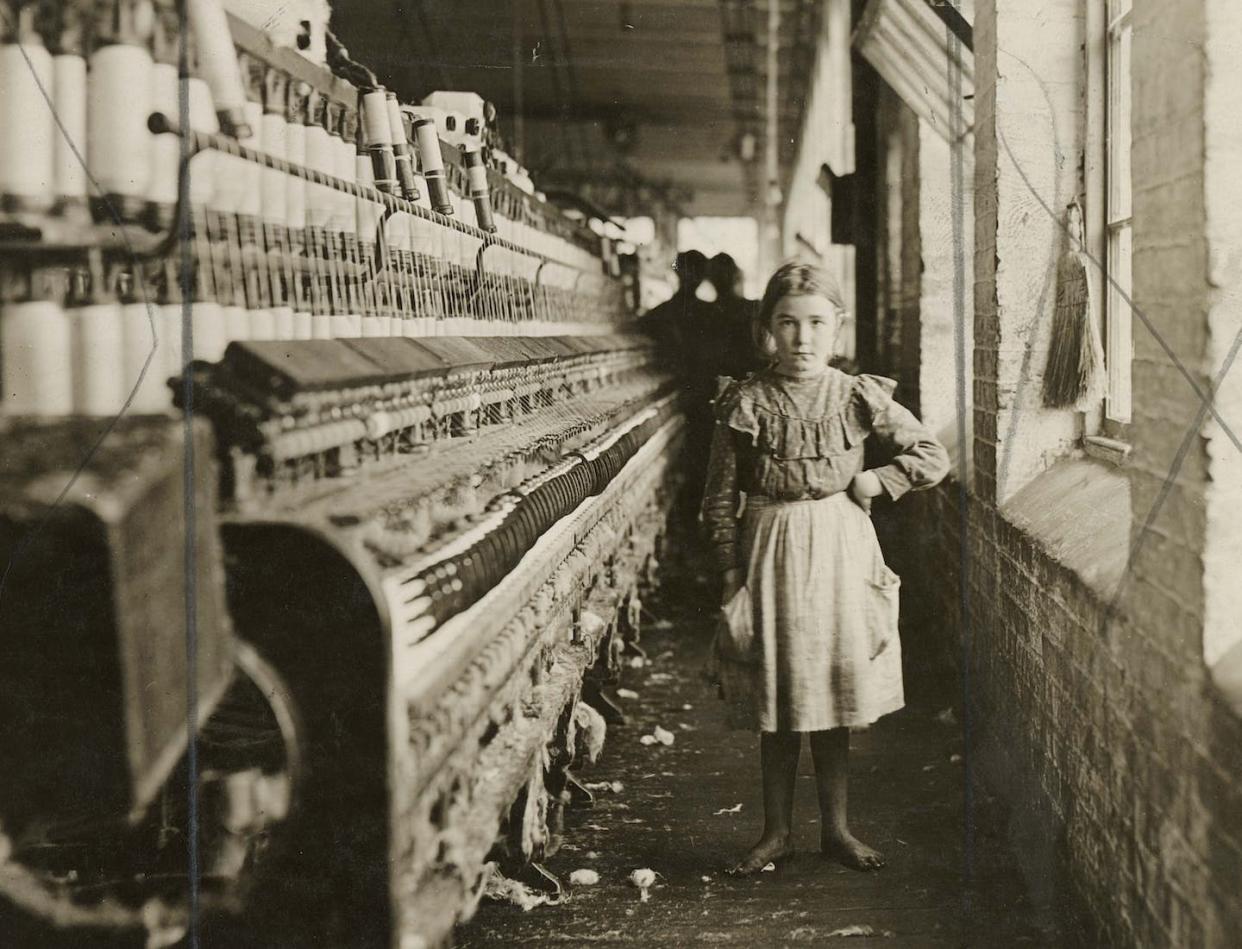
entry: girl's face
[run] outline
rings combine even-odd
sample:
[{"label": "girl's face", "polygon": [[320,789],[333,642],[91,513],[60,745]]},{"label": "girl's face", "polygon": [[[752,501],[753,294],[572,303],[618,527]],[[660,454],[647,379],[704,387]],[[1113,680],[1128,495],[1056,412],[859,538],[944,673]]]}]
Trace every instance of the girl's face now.
[{"label": "girl's face", "polygon": [[773,310],[770,322],[770,329],[774,340],[777,369],[784,374],[794,376],[816,375],[824,369],[833,351],[839,323],[837,308],[826,298],[817,294],[791,294],[780,299]]}]

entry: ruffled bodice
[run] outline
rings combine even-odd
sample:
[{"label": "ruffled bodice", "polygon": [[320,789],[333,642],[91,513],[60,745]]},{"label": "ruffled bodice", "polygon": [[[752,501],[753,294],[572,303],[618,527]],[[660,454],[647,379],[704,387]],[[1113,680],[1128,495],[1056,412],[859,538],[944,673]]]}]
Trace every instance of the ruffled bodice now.
[{"label": "ruffled bodice", "polygon": [[846,489],[863,466],[864,441],[874,433],[893,451],[889,463],[873,470],[893,500],[913,488],[927,487],[938,482],[948,470],[948,457],[943,447],[909,411],[891,399],[896,383],[878,376],[847,374],[830,368],[820,376],[809,380],[794,380],[767,369],[727,388],[716,401],[716,423],[703,508],[704,519],[723,561],[736,562],[736,517],[739,491],[782,502],[826,497]]}]

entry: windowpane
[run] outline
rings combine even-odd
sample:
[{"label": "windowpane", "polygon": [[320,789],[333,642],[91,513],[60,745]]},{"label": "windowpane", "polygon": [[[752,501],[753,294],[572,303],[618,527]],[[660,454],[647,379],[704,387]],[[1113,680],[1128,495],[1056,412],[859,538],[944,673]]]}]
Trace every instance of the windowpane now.
[{"label": "windowpane", "polygon": [[1129,300],[1132,290],[1131,258],[1132,254],[1132,232],[1129,223],[1108,230],[1108,287],[1105,295],[1107,302],[1107,346],[1108,386],[1107,414],[1110,419],[1121,422],[1130,422],[1131,407],[1132,316]]},{"label": "windowpane", "polygon": [[1109,36],[1108,91],[1108,134],[1107,139],[1108,161],[1107,173],[1108,183],[1108,222],[1114,222],[1131,217],[1131,177],[1130,162],[1131,134],[1130,130],[1131,118],[1130,61],[1131,31],[1128,25]]},{"label": "windowpane", "polygon": [[1130,0],[1107,0],[1105,126],[1105,176],[1104,215],[1107,246],[1104,314],[1108,384],[1105,414],[1112,422],[1129,422],[1131,414],[1132,311],[1129,301],[1132,285],[1131,274],[1132,237],[1131,222],[1131,4]]}]

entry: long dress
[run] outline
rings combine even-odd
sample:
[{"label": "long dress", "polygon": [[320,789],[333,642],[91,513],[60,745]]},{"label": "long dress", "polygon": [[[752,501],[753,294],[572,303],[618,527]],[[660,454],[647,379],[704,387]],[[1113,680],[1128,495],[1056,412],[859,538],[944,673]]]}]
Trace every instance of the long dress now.
[{"label": "long dress", "polygon": [[904,705],[900,643],[897,631],[899,578],[886,566],[869,516],[845,491],[863,465],[864,441],[874,434],[892,451],[889,462],[873,470],[890,499],[937,483],[948,471],[948,453],[914,415],[893,400],[894,381],[875,376],[853,376],[831,368],[809,380],[788,378],[769,368],[725,390],[718,400],[702,514],[719,569],[743,568],[753,610],[754,650],[749,663],[720,659],[715,665],[732,726],[762,731],[808,731],[867,725]]}]

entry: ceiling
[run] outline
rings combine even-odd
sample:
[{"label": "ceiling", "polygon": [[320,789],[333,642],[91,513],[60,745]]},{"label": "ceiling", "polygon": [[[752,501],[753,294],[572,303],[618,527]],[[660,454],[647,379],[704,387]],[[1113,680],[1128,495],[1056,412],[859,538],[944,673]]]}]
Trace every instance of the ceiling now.
[{"label": "ceiling", "polygon": [[[403,98],[414,100],[438,89],[473,90],[498,106],[503,134],[545,187],[570,187],[585,192],[613,213],[636,214],[655,197],[687,214],[753,215],[760,195],[765,108],[768,0],[333,0],[332,28],[349,49]],[[776,0],[781,4],[780,111],[784,162],[790,160],[818,32],[819,0]],[[754,161],[738,159],[739,136],[748,129],[755,137]]]}]

